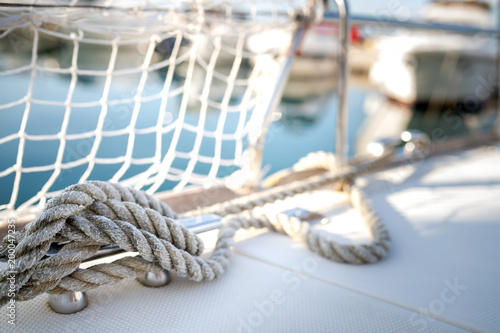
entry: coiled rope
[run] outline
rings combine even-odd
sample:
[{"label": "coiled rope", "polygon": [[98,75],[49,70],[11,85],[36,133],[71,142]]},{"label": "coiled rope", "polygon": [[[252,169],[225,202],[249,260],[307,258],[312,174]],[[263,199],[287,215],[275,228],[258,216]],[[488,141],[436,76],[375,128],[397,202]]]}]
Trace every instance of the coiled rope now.
[{"label": "coiled rope", "polygon": [[[15,237],[15,259],[0,271],[0,306],[6,305],[14,290],[15,300],[29,300],[43,293],[62,293],[70,291],[85,291],[104,285],[164,269],[177,271],[177,275],[196,281],[212,280],[222,274],[229,262],[233,237],[238,229],[264,228],[285,234],[304,243],[314,252],[324,257],[341,262],[356,264],[373,263],[385,257],[390,247],[390,235],[381,220],[367,200],[355,186],[349,186],[351,203],[359,212],[373,236],[372,242],[365,244],[339,244],[333,240],[330,233],[315,228],[295,217],[256,215],[251,209],[337,182],[349,182],[357,175],[377,168],[391,157],[393,153],[387,153],[381,157],[342,173],[335,172],[331,167],[331,154],[315,153],[297,163],[294,169],[322,168],[326,171],[318,175],[221,204],[199,209],[183,216],[190,216],[200,214],[215,213],[223,217],[223,226],[219,232],[215,249],[209,258],[201,258],[204,247],[200,238],[175,221],[179,217],[168,205],[141,191],[118,184],[98,181],[90,181],[68,187],[59,195],[50,200],[41,214],[22,231],[6,237],[0,244],[0,258],[7,259],[9,238]],[[125,251],[138,252],[137,256],[124,257],[113,262],[91,266],[85,269],[79,268],[81,262],[93,256],[101,246],[115,244]],[[46,256],[52,243],[62,244],[62,248],[54,255]]]}]

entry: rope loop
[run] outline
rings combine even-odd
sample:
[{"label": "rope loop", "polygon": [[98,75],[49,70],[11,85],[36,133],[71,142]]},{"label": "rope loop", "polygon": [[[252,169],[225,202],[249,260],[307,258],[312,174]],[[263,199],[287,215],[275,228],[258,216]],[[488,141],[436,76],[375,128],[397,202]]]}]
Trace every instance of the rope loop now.
[{"label": "rope loop", "polygon": [[[234,235],[239,229],[264,228],[285,234],[304,243],[314,252],[324,257],[341,262],[356,264],[373,263],[385,257],[389,250],[391,241],[388,231],[369,202],[355,186],[349,186],[351,204],[359,211],[374,239],[369,244],[340,244],[333,240],[331,234],[298,219],[280,214],[271,216],[255,213],[253,209],[299,193],[313,190],[332,183],[349,181],[358,174],[379,166],[382,158],[340,174],[330,166],[335,165],[333,155],[319,152],[298,162],[293,169],[322,168],[326,171],[321,174],[232,201],[195,211],[199,213],[215,213],[222,216],[223,225],[219,232],[215,249],[209,258],[201,258],[205,246],[199,237],[175,221],[179,216],[165,203],[143,192],[120,184],[98,181],[90,181],[68,187],[60,194],[49,201],[40,215],[20,232],[8,235],[0,244],[0,257],[6,261],[9,244],[15,243],[15,260],[11,261],[0,270],[0,306],[6,305],[14,291],[16,300],[28,300],[45,292],[60,293],[71,291],[85,291],[104,285],[164,269],[177,271],[177,275],[197,281],[212,280],[221,275],[228,264]],[[109,263],[99,264],[83,269],[79,267],[81,262],[93,256],[102,246],[115,244],[125,251],[138,252],[138,256],[128,256]],[[61,248],[54,254],[48,253],[52,244],[58,244]]]}]

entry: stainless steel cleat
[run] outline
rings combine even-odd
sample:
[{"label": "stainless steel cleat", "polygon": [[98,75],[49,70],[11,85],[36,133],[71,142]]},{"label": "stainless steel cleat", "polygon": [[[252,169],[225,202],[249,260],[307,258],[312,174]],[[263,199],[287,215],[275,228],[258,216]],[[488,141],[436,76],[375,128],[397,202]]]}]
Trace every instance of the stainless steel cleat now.
[{"label": "stainless steel cleat", "polygon": [[389,149],[393,149],[398,146],[401,142],[401,140],[397,138],[389,137],[385,137],[387,138],[381,138],[372,142],[368,143],[367,149],[372,155],[377,157],[381,156]]}]

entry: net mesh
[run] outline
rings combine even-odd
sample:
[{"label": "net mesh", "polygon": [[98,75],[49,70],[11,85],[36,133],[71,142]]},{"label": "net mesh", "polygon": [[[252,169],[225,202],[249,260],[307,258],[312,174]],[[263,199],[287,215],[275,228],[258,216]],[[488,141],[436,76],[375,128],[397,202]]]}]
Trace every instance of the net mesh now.
[{"label": "net mesh", "polygon": [[[46,200],[68,185],[92,179],[119,181],[151,193],[167,189],[180,190],[190,184],[211,186],[221,178],[235,182],[244,178],[248,147],[247,140],[263,115],[258,109],[266,94],[275,83],[280,66],[255,60],[261,55],[249,47],[248,40],[269,28],[294,29],[294,20],[286,13],[290,8],[301,9],[304,3],[285,1],[220,2],[150,1],[109,1],[86,3],[72,1],[70,7],[47,1],[37,1],[34,6],[0,4],[0,125],[0,212],[20,212],[34,205],[42,206]],[[284,50],[267,51],[276,65]]]}]

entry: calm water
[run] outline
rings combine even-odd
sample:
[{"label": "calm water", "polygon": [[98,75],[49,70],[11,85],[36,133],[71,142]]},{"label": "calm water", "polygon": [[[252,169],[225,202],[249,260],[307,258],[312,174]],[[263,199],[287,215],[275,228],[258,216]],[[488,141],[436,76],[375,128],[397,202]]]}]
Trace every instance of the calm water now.
[{"label": "calm water", "polygon": [[[268,175],[291,166],[302,157],[311,152],[321,150],[334,153],[337,100],[336,95],[332,93],[322,97],[299,102],[283,101],[277,111],[281,118],[271,124],[265,145],[263,166]],[[432,136],[436,128],[442,129],[445,137],[470,133],[466,118],[477,116],[466,114],[464,120],[448,115],[446,110],[429,112],[425,107],[417,107],[412,110],[389,103],[372,88],[349,87],[349,131],[348,135],[349,155],[355,154],[360,144],[366,144],[366,136],[397,135],[407,128],[420,129]],[[60,131],[65,107],[36,104],[32,107],[25,132],[31,135],[55,134]],[[59,146],[58,140],[42,141],[27,140],[22,165],[26,167],[53,165]],[[35,82],[33,98],[46,100],[61,101],[65,100],[70,78],[63,76],[40,74]],[[74,108],[70,118],[67,134],[75,134],[95,130],[100,112],[100,106],[81,108]],[[19,74],[0,80],[0,104],[11,102],[24,96],[29,79],[27,74]],[[37,193],[49,178],[52,171],[23,174],[19,198],[20,204]],[[0,112],[0,137],[19,131],[25,107],[24,103]],[[130,122],[132,107],[110,106],[102,129],[109,131],[125,128]],[[104,137],[96,156],[109,158],[123,156],[126,151],[128,135]],[[95,140],[91,138],[68,140],[62,163],[74,161],[89,154]],[[102,94],[102,81],[78,81],[73,102],[98,101]],[[153,156],[155,147],[155,133],[137,134],[133,154],[133,158],[144,158]],[[143,104],[135,128],[149,128],[156,123],[160,102],[154,101]],[[17,139],[0,145],[0,172],[15,164],[19,142]],[[75,168],[63,170],[51,190],[61,189],[78,181],[87,168],[86,164]],[[97,164],[88,179],[110,179],[119,168],[121,164]],[[131,96],[132,83],[125,80],[112,86],[109,100]],[[0,204],[9,203],[14,178],[13,174],[0,179]],[[183,132],[176,151],[190,152],[195,138],[194,134]],[[177,118],[180,101],[173,98],[169,103],[165,125]],[[208,113],[204,129],[215,130],[220,113],[213,111]],[[214,156],[213,140],[203,140],[199,155]],[[150,80],[145,95],[161,91],[162,80]],[[234,144],[229,141],[222,145],[222,158],[233,158]],[[125,179],[145,170],[148,165],[132,165],[122,179]],[[162,154],[166,153],[172,139],[172,130],[162,137]],[[225,126],[230,130],[238,124],[237,114],[229,114]],[[185,122],[196,126],[199,116],[198,112],[188,112]],[[211,165],[198,163],[194,172],[207,175]],[[187,160],[176,159],[172,166],[181,169],[186,168]],[[482,127],[491,126],[495,112],[491,112],[491,120],[482,116]],[[230,167],[220,169],[219,176],[225,176],[236,169]],[[159,190],[171,189],[177,183],[168,181]],[[374,123],[384,117],[384,122],[374,129]]]},{"label": "calm water", "polygon": [[[283,101],[278,110],[279,119],[271,124],[264,151],[264,169],[270,174],[293,165],[297,160],[311,152],[320,150],[334,152],[337,100],[333,92],[325,96],[300,102]],[[434,111],[431,118],[425,107],[417,107],[411,110],[396,111],[380,129],[388,134],[409,128],[419,128],[431,134],[436,127],[444,129],[448,136],[467,133],[471,130],[468,123],[481,127],[492,123],[488,119],[482,123],[447,117],[443,110]],[[382,103],[372,103],[373,99],[384,99],[372,88],[359,87],[351,85],[349,89],[349,125],[348,142],[350,156],[355,153],[362,137],[374,130],[368,126],[374,116],[385,112],[386,105]],[[399,19],[406,19],[417,16],[425,0],[411,2],[399,1],[350,1],[353,14]],[[32,106],[26,129],[29,135],[55,134],[60,131],[65,109],[61,106],[36,104]],[[34,83],[33,98],[42,100],[65,101],[68,90],[70,75],[54,75],[38,72]],[[59,140],[32,141],[27,139],[22,165],[26,167],[53,165],[59,146]],[[101,108],[97,105],[92,107],[73,108],[68,127],[67,134],[76,134],[95,130]],[[0,105],[18,100],[26,95],[29,79],[26,73],[0,77]],[[79,77],[72,102],[98,101],[102,95],[104,81]],[[25,107],[25,103],[6,109],[0,109],[0,138],[19,131]],[[23,174],[18,204],[30,198],[44,185],[53,172],[49,171]],[[132,114],[131,106],[109,106],[103,129],[107,131],[120,130],[129,124]],[[106,158],[123,156],[126,151],[128,135],[104,137],[96,156]],[[109,96],[109,100],[132,97],[137,87],[138,76],[129,75],[113,81]],[[68,140],[62,163],[74,161],[89,153],[95,140],[91,138]],[[155,133],[137,134],[132,157],[143,158],[154,156],[155,148]],[[160,100],[143,103],[135,128],[147,128],[155,125],[160,107]],[[19,142],[17,139],[0,145],[0,172],[15,164]],[[51,190],[61,189],[77,181],[88,167],[84,165],[63,171]],[[110,179],[119,168],[120,164],[98,164],[93,171],[89,179]],[[0,178],[0,205],[10,202],[14,174]],[[150,75],[143,96],[150,96],[161,92],[163,81],[161,75]],[[180,105],[180,99],[171,98],[168,105],[165,126],[177,118]],[[189,153],[193,146],[194,134],[183,133],[176,150]],[[217,127],[219,114],[216,110],[209,110],[204,129],[213,130]],[[200,155],[213,156],[213,141],[203,139]],[[223,142],[221,157],[231,159],[235,143]],[[147,165],[132,165],[122,179],[125,179],[145,170]],[[162,136],[162,154],[166,153],[172,138],[172,131]],[[238,120],[237,114],[230,115],[224,124],[228,129],[236,127]],[[199,116],[195,111],[187,114],[185,122],[196,126]],[[195,173],[207,174],[210,168],[209,164],[197,163]],[[172,166],[181,169],[186,168],[186,160],[175,159]],[[89,54],[87,62],[93,63],[99,55]],[[166,182],[161,190],[172,188],[175,182]],[[226,175],[235,168],[225,168],[219,176]],[[0,68],[5,65],[0,53]],[[68,62],[67,56],[59,61]]]},{"label": "calm water", "polygon": [[[338,99],[332,94],[324,97],[302,102],[283,102],[280,107],[281,118],[272,124],[267,137],[264,155],[264,167],[269,174],[290,166],[309,152],[320,150],[333,151],[335,144],[336,104]],[[60,131],[64,113],[64,107],[37,104],[32,106],[25,131],[31,135],[55,134]],[[69,77],[39,73],[36,78],[33,91],[33,99],[64,101],[69,84]],[[42,141],[27,140],[22,165],[26,167],[49,165],[54,163],[59,145],[58,140]],[[67,134],[75,134],[91,131],[96,128],[100,106],[81,108],[74,108],[70,118]],[[0,104],[12,102],[25,95],[30,77],[26,74],[12,75],[8,80],[0,79]],[[355,138],[356,130],[363,120],[363,104],[366,94],[366,90],[354,88],[350,92],[350,128],[349,143],[352,148]],[[24,103],[5,110],[1,110],[0,135],[5,136],[19,130],[25,107]],[[24,174],[22,178],[19,203],[30,197],[50,178],[51,171]],[[72,102],[98,101],[102,94],[102,81],[78,81]],[[132,112],[131,107],[110,106],[104,125],[104,130],[117,130],[128,126]],[[116,157],[125,155],[128,135],[112,137],[104,137],[96,157]],[[90,153],[94,138],[68,140],[62,163],[73,161]],[[133,155],[134,159],[154,156],[155,133],[137,135]],[[156,122],[160,101],[155,101],[144,104],[137,120],[136,128],[145,128],[153,126]],[[0,171],[5,170],[16,162],[19,139],[0,145]],[[74,169],[64,170],[55,183],[52,190],[63,188],[77,181],[87,167],[87,163]],[[99,163],[91,174],[90,179],[109,179],[119,168],[118,164],[103,165]],[[15,174],[0,178],[0,205],[9,201]],[[118,84],[113,84],[109,100],[130,96],[132,85],[125,81]],[[194,136],[181,136],[177,150],[189,152],[192,148]],[[177,117],[179,101],[172,99],[167,110],[169,115],[165,124]],[[218,112],[208,112],[205,128],[213,130],[217,126]],[[145,95],[154,93],[161,90],[162,80],[150,80]],[[222,158],[231,158],[235,145],[228,144],[222,146]],[[209,156],[213,154],[213,147],[207,142],[202,144],[200,154]],[[125,178],[145,170],[145,166],[132,165]],[[162,139],[165,153],[172,138],[172,132],[168,132]],[[198,119],[198,113],[188,113],[186,122],[196,125]],[[201,164],[195,168],[196,173],[207,174],[210,166]],[[236,126],[238,118],[229,116],[225,128]],[[185,167],[181,160],[176,160],[172,166],[179,168]],[[175,184],[167,182],[161,190],[170,188]],[[225,169],[225,174],[235,169]]]}]

